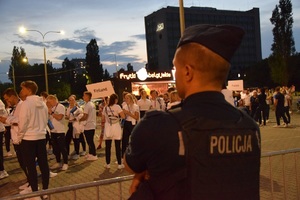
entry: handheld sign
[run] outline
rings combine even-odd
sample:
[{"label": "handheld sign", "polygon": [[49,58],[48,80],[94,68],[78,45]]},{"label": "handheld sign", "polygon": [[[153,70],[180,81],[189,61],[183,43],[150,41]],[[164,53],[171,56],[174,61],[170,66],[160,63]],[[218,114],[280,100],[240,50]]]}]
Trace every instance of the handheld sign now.
[{"label": "handheld sign", "polygon": [[103,81],[105,82],[100,82],[92,84],[90,84],[86,85],[87,90],[92,93],[92,99],[97,98],[109,96],[114,93],[115,93],[114,89],[112,85],[111,81]]},{"label": "handheld sign", "polygon": [[232,81],[228,81],[228,84],[227,89],[234,91],[242,91],[244,87],[243,84],[243,80],[230,80]]}]

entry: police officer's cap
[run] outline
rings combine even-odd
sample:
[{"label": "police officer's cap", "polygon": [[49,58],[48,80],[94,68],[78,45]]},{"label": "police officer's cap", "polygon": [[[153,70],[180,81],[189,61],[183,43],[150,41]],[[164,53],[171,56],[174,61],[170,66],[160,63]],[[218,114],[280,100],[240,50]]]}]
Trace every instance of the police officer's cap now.
[{"label": "police officer's cap", "polygon": [[183,45],[190,43],[197,43],[204,46],[222,57],[229,62],[231,59],[234,53],[239,46],[242,40],[244,34],[244,30],[239,27],[231,25],[216,25],[203,24],[199,25],[196,25],[186,28],[177,46],[177,48]]}]

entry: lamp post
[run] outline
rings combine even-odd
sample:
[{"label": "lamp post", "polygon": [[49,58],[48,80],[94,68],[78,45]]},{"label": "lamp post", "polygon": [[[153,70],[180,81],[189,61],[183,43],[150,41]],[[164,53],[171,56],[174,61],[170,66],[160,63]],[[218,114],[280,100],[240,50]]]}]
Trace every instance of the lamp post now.
[{"label": "lamp post", "polygon": [[24,33],[28,31],[36,32],[40,34],[42,36],[43,40],[44,50],[43,48],[44,58],[44,66],[45,78],[45,82],[46,92],[49,93],[48,84],[48,74],[47,70],[46,55],[46,49],[44,40],[46,35],[49,33],[58,33],[62,34],[65,32],[61,31],[48,31],[44,33],[43,33],[38,30],[30,30],[26,29],[23,27],[22,27],[19,29],[21,33]]},{"label": "lamp post", "polygon": [[182,36],[185,29],[185,24],[184,9],[183,0],[179,0],[179,5],[180,21],[180,26],[181,36]]}]

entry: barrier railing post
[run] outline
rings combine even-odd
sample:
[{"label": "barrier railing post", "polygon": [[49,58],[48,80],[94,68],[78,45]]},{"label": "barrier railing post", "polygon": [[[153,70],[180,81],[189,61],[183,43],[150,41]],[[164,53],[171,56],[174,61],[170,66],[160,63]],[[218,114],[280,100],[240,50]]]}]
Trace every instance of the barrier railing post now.
[{"label": "barrier railing post", "polygon": [[269,156],[269,160],[270,174],[270,179],[271,183],[270,181],[271,185],[271,199],[273,199],[273,191],[274,193],[273,183],[272,168],[272,156]]},{"label": "barrier railing post", "polygon": [[295,165],[295,169],[296,181],[296,185],[297,199],[299,200],[300,196],[299,198],[299,189],[298,180],[297,165],[297,154],[295,151],[294,156],[295,163],[294,161]]}]

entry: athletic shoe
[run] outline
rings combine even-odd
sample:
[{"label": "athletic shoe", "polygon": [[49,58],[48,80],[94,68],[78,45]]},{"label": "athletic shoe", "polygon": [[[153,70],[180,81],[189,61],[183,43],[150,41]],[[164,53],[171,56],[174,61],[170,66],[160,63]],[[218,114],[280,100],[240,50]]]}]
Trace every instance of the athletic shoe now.
[{"label": "athletic shoe", "polygon": [[107,169],[110,169],[110,164],[106,164],[103,166]]},{"label": "athletic shoe", "polygon": [[97,155],[93,156],[95,155],[91,155],[85,159],[88,161],[94,161],[98,159]]},{"label": "athletic shoe", "polygon": [[[7,177],[10,175],[4,170],[2,171],[0,171],[0,179],[2,179]],[[1,146],[1,148],[2,148],[2,147]]]},{"label": "athletic shoe", "polygon": [[82,151],[81,153],[80,151],[80,156],[85,156],[86,155],[86,151]]},{"label": "athletic shoe", "polygon": [[29,183],[27,181],[26,183],[20,186],[19,189],[22,190],[23,190],[29,187]]},{"label": "athletic shoe", "polygon": [[57,176],[58,173],[55,173],[50,171],[49,173],[49,177],[52,178],[56,176]]},{"label": "athletic shoe", "polygon": [[124,168],[124,165],[122,164],[120,165],[118,165],[117,169],[120,170]]},{"label": "athletic shoe", "polygon": [[10,157],[14,155],[13,154],[10,150],[8,153],[7,151],[6,157]]},{"label": "athletic shoe", "polygon": [[61,168],[62,167],[61,163],[57,163],[53,164],[50,168],[50,169],[54,169]]},{"label": "athletic shoe", "polygon": [[75,155],[76,153],[75,149],[70,155],[71,156]]},{"label": "athletic shoe", "polygon": [[62,168],[61,169],[61,170],[66,171],[68,168],[68,164],[63,164]]},{"label": "athletic shoe", "polygon": [[76,160],[79,159],[79,155],[77,154],[76,154],[72,156],[71,157],[72,160]]},{"label": "athletic shoe", "polygon": [[282,125],[286,128],[288,127],[288,124],[286,124]]},{"label": "athletic shoe", "polygon": [[20,194],[27,194],[32,192],[32,189],[30,185],[29,187],[28,187],[23,190],[18,193]]}]

